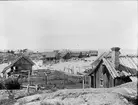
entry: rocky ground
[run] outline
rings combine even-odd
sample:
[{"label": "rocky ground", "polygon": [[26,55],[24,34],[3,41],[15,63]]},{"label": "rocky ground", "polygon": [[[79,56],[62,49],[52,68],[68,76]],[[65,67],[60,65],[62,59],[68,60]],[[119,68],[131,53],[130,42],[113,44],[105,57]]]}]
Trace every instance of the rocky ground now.
[{"label": "rocky ground", "polygon": [[0,97],[1,101],[0,105],[136,105],[137,93],[137,83],[135,82],[131,82],[112,88],[100,88],[94,89],[96,88],[80,89],[67,89],[59,90],[55,92],[50,91],[46,90],[41,91],[34,94],[33,95],[25,96],[25,90],[16,91],[15,93],[16,99],[14,100],[10,100],[6,98],[6,92],[2,91],[1,90]]}]

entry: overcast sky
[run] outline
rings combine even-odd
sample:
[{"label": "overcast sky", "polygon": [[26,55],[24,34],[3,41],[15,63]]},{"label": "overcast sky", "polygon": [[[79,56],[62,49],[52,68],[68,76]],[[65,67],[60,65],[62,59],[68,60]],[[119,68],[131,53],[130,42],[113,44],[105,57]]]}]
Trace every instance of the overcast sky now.
[{"label": "overcast sky", "polygon": [[105,49],[109,49],[114,46],[118,46],[124,49],[136,49],[137,47],[138,32],[137,21],[138,17],[137,12],[137,1],[121,1],[116,1],[24,1],[16,2],[18,1],[5,2],[0,1],[0,49],[19,49],[23,48],[34,49]]}]

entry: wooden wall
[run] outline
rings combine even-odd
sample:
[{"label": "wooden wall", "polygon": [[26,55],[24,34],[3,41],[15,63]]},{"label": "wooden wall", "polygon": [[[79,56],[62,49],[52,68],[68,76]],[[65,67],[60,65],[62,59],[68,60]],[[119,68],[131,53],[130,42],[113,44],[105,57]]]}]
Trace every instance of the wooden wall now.
[{"label": "wooden wall", "polygon": [[100,79],[101,81],[102,73],[102,65],[100,65],[96,72],[96,88],[100,88],[101,86]]},{"label": "wooden wall", "polygon": [[15,62],[14,66],[18,66],[20,68],[17,68],[21,70],[24,69],[32,69],[32,64],[25,59],[24,58],[20,59],[16,64]]},{"label": "wooden wall", "polygon": [[96,69],[93,73],[92,75],[91,73],[91,87],[94,88],[108,88],[123,84],[123,83],[130,82],[131,82],[130,78],[128,77],[114,78],[116,79],[113,78],[106,67],[107,66],[105,66],[101,63]]},{"label": "wooden wall", "polygon": [[103,74],[104,86],[106,88],[113,87],[114,85],[114,79],[113,78],[110,74],[106,67],[104,67],[105,73]]},{"label": "wooden wall", "polygon": [[107,88],[115,86],[114,85],[114,80],[110,74],[107,69],[103,64],[102,66],[102,62],[99,66],[91,76],[91,82],[92,80],[91,85],[91,87],[96,88]]},{"label": "wooden wall", "polygon": [[[32,64],[28,61],[25,59],[23,58],[21,59],[12,66],[15,67],[15,72],[20,72],[20,70],[30,70],[30,74],[32,71]],[[27,72],[27,74],[28,74],[28,73]]]}]

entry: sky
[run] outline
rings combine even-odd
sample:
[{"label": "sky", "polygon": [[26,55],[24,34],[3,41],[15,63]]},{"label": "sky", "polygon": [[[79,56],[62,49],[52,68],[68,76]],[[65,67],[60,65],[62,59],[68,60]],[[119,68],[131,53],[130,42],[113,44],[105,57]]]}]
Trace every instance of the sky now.
[{"label": "sky", "polygon": [[105,1],[7,1],[9,2],[0,1],[0,49],[22,49],[26,48],[34,50],[35,49],[93,49],[109,49],[113,47],[117,46],[123,49],[137,49],[138,29],[138,20],[137,1],[110,1]]}]

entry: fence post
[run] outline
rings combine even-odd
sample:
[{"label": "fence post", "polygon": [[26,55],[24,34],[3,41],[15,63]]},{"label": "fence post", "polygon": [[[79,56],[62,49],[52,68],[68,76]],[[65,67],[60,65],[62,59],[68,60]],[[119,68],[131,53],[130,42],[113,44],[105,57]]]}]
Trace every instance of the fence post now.
[{"label": "fence post", "polygon": [[45,85],[47,85],[47,75],[44,71],[45,77]]},{"label": "fence post", "polygon": [[64,69],[64,76],[63,87],[65,87],[65,66]]},{"label": "fence post", "polygon": [[29,85],[28,83],[26,91],[27,95],[29,94]]},{"label": "fence post", "polygon": [[35,88],[36,91],[38,91],[38,85],[36,85]]},{"label": "fence post", "polygon": [[28,83],[30,86],[30,69],[28,72]]},{"label": "fence post", "polygon": [[83,75],[83,91],[85,87],[84,84],[85,86],[84,81],[85,77]]},{"label": "fence post", "polygon": [[89,88],[91,88],[91,76],[89,76]]}]

